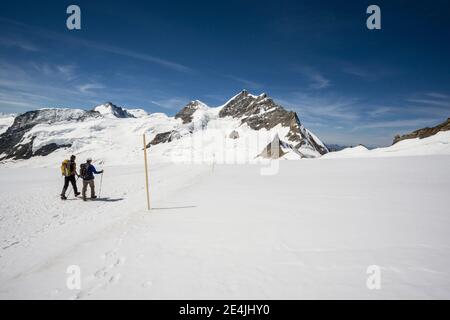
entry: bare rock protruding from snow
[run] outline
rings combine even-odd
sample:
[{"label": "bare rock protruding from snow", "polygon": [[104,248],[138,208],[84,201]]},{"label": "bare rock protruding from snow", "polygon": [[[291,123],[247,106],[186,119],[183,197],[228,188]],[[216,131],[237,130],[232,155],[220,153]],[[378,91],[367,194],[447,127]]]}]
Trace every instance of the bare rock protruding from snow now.
[{"label": "bare rock protruding from snow", "polygon": [[263,158],[270,159],[277,159],[281,158],[295,160],[293,159],[309,158],[313,156],[307,154],[303,154],[299,151],[292,145],[280,139],[278,134],[276,134],[272,141],[268,144],[258,156]]},{"label": "bare rock protruding from snow", "polygon": [[308,147],[322,155],[328,152],[325,145],[302,125],[296,113],[292,111],[288,111],[276,103],[264,93],[258,96],[249,94],[245,89],[224,105],[219,114],[219,117],[226,117],[241,118],[241,124],[247,124],[251,129],[256,130],[265,129],[270,130],[279,125],[289,128],[286,138],[291,142],[295,144],[296,149],[303,147]]},{"label": "bare rock protruding from snow", "polygon": [[394,144],[395,144],[400,141],[407,139],[413,139],[417,138],[421,139],[429,137],[441,131],[446,131],[450,130],[450,118],[447,119],[447,120],[442,123],[430,128],[426,127],[426,128],[419,129],[410,133],[403,135],[399,135],[395,136],[393,143]]},{"label": "bare rock protruding from snow", "polygon": [[[99,113],[95,111],[89,111],[77,109],[42,109],[38,110],[30,111],[16,117],[13,123],[4,133],[0,135],[0,161],[6,159],[27,159],[33,156],[37,153],[39,155],[47,154],[50,149],[56,150],[56,146],[48,147],[44,150],[38,151],[40,150],[33,151],[33,137],[25,141],[21,141],[24,135],[37,125],[42,124],[51,124],[63,122],[82,121],[88,118],[96,117],[100,117]],[[63,147],[67,146],[67,144],[60,146]]]},{"label": "bare rock protruding from snow", "polygon": [[131,113],[121,107],[117,106],[110,102],[106,103],[95,107],[93,111],[99,112],[102,116],[106,117],[125,118],[134,118],[135,116]]},{"label": "bare rock protruding from snow", "polygon": [[229,138],[232,139],[237,139],[241,136],[239,136],[239,132],[235,130],[234,130],[229,134]]},{"label": "bare rock protruding from snow", "polygon": [[259,155],[261,157],[271,159],[277,159],[283,156],[286,152],[283,151],[282,147],[282,143],[281,143],[278,135],[276,135],[273,140],[269,143]]},{"label": "bare rock protruding from snow", "polygon": [[172,131],[170,131],[156,134],[156,135],[147,145],[147,147],[150,147],[152,145],[156,145],[162,143],[167,143],[180,138],[180,133],[174,130]]},{"label": "bare rock protruding from snow", "polygon": [[194,113],[198,110],[201,109],[208,109],[208,106],[202,102],[198,100],[194,100],[194,101],[189,102],[186,106],[175,115],[175,119],[181,119],[183,124],[186,124],[192,122]]}]

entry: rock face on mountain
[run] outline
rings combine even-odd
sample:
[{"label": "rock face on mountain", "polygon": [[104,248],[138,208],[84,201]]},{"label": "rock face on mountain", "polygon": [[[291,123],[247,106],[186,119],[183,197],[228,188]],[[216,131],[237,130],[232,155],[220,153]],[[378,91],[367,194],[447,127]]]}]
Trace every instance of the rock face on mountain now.
[{"label": "rock face on mountain", "polygon": [[110,102],[95,107],[93,111],[95,111],[106,117],[123,118],[134,118],[135,116],[130,112],[122,108],[117,106]]},{"label": "rock face on mountain", "polygon": [[[210,108],[203,103],[197,100],[189,103],[175,115],[176,120],[181,118],[183,129],[179,128],[174,130],[157,134],[148,146],[163,143],[167,143],[180,138],[183,134],[179,131],[183,131],[191,134],[199,129],[203,130],[207,128],[210,121],[220,119],[232,119],[238,121],[239,127],[245,126],[254,131],[266,130],[268,132],[279,130],[285,132],[282,137],[282,143],[288,145],[290,151],[301,157],[307,157],[322,155],[328,152],[326,146],[316,137],[302,125],[296,113],[292,111],[288,111],[276,103],[269,97],[265,93],[257,96],[251,94],[244,90],[218,108]],[[240,136],[235,127],[228,136],[231,139],[238,139]],[[305,153],[299,152],[301,148]],[[215,123],[214,127],[218,127]],[[283,150],[283,154],[287,153]]]},{"label": "rock face on mountain", "polygon": [[395,144],[400,141],[407,139],[413,139],[417,138],[421,139],[429,137],[441,131],[446,131],[450,130],[450,118],[447,119],[447,120],[440,124],[434,127],[428,128],[423,128],[404,135],[398,135],[394,137],[393,144]]},{"label": "rock face on mountain", "polygon": [[156,135],[152,141],[148,143],[146,147],[150,147],[152,145],[156,145],[162,143],[167,143],[180,138],[180,134],[176,131],[174,130],[172,131],[164,132],[156,134]]},{"label": "rock face on mountain", "polygon": [[292,111],[288,111],[281,106],[277,104],[270,98],[265,93],[258,96],[251,95],[245,89],[225,104],[219,113],[219,117],[224,117],[241,118],[241,124],[247,124],[251,129],[256,130],[265,129],[270,130],[279,125],[290,128],[287,137],[288,141],[292,143],[298,149],[303,146],[308,146],[323,154],[328,152],[327,148],[302,125],[296,113]]},{"label": "rock face on mountain", "polygon": [[189,102],[183,109],[181,109],[175,116],[176,119],[181,119],[183,124],[185,124],[190,123],[193,119],[193,114],[198,110],[207,108],[207,106],[203,103],[200,101],[197,100]]},{"label": "rock face on mountain", "polygon": [[36,155],[46,155],[59,148],[65,147],[69,146],[67,144],[59,145],[47,145],[44,149],[39,149],[33,152],[33,144],[34,138],[32,137],[27,141],[21,141],[25,134],[38,124],[52,124],[67,121],[82,121],[91,117],[100,117],[99,113],[95,111],[88,111],[76,109],[42,109],[40,110],[30,111],[20,115],[15,118],[13,124],[0,137],[0,161],[6,159],[27,159]]},{"label": "rock face on mountain", "polygon": [[269,159],[277,159],[281,157],[286,153],[283,149],[282,147],[286,147],[283,142],[281,142],[278,135],[276,135],[272,141],[268,144],[258,156]]}]

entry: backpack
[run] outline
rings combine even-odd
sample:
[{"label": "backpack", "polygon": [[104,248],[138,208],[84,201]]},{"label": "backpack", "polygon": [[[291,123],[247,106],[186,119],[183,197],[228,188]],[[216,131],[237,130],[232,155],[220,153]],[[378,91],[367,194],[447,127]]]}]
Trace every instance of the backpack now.
[{"label": "backpack", "polygon": [[79,173],[82,179],[86,179],[88,175],[88,164],[86,163],[84,163],[80,165],[80,173]]},{"label": "backpack", "polygon": [[69,174],[69,170],[68,166],[69,160],[68,161],[67,159],[63,161],[60,168],[61,170],[62,175],[64,176],[68,176]]}]

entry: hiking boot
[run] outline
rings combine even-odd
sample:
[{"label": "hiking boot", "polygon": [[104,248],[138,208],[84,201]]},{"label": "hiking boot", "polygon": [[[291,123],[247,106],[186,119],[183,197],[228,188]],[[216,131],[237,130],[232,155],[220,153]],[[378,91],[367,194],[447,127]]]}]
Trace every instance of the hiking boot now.
[{"label": "hiking boot", "polygon": [[91,199],[96,199],[98,197],[94,195],[95,196],[91,196]]},{"label": "hiking boot", "polygon": [[67,198],[65,195],[61,195],[61,200],[66,200]]},{"label": "hiking boot", "polygon": [[81,198],[84,200],[82,201],[87,201],[86,197]]},{"label": "hiking boot", "polygon": [[77,192],[76,191],[75,196],[79,196],[81,193],[82,192]]}]

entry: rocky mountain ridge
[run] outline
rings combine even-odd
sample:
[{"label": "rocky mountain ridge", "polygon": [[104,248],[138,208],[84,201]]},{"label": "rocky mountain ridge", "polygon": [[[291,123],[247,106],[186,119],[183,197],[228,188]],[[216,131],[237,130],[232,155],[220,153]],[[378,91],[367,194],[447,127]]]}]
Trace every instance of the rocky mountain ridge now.
[{"label": "rocky mountain ridge", "polygon": [[[191,101],[172,117],[161,114],[149,114],[139,109],[127,109],[117,106],[110,102],[97,106],[90,110],[57,108],[34,110],[18,115],[12,124],[0,137],[0,161],[29,159],[36,156],[46,156],[62,148],[75,153],[92,143],[104,145],[105,141],[99,140],[98,135],[110,136],[119,139],[121,134],[128,131],[132,132],[136,130],[147,131],[150,137],[148,145],[158,149],[177,148],[186,149],[183,141],[197,136],[199,132],[205,135],[213,137],[217,131],[222,131],[227,141],[234,141],[233,145],[239,145],[245,148],[248,138],[256,139],[267,135],[272,141],[276,135],[283,149],[279,157],[285,157],[287,153],[291,158],[316,157],[328,152],[326,146],[313,134],[303,126],[295,112],[286,110],[265,94],[253,95],[244,90],[219,107],[210,107],[198,100]],[[260,150],[248,157],[253,158],[259,156],[264,146],[259,146]],[[159,145],[175,143],[173,147],[160,148]],[[127,148],[126,141],[121,142],[120,148]],[[89,133],[89,141],[81,137]],[[107,148],[114,148],[113,144]]]},{"label": "rocky mountain ridge", "polygon": [[397,135],[394,137],[393,144],[395,144],[400,141],[408,139],[413,139],[417,138],[421,139],[429,137],[441,131],[446,131],[450,130],[450,118],[447,119],[447,120],[435,126],[430,128],[428,127],[419,129],[407,134],[401,135]]}]

